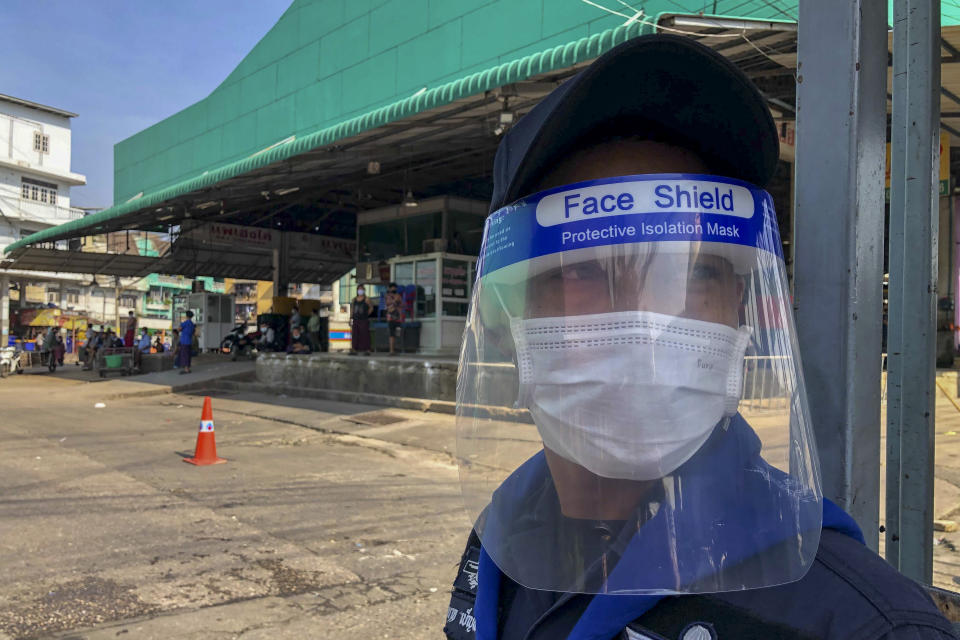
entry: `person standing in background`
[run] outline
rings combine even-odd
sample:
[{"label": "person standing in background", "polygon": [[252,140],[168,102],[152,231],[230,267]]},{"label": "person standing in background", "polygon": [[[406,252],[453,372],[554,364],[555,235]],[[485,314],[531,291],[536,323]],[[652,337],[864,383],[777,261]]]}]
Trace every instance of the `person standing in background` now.
[{"label": "person standing in background", "polygon": [[388,287],[388,291],[385,302],[386,312],[386,318],[388,322],[389,336],[389,355],[396,355],[395,347],[397,338],[400,338],[402,334],[402,324],[404,320],[403,298],[398,292],[398,287],[396,283],[391,282]]},{"label": "person standing in background", "polygon": [[192,319],[194,314],[190,309],[186,313],[186,320],[180,324],[179,343],[179,362],[181,369],[180,374],[189,374],[191,371],[192,347],[196,326]]},{"label": "person standing in background", "polygon": [[291,333],[293,329],[297,327],[302,326],[302,317],[300,314],[298,305],[294,305],[291,311],[291,314],[289,322]]},{"label": "person standing in background", "polygon": [[313,352],[317,352],[320,351],[320,321],[319,308],[314,308],[314,309],[307,323],[308,338]]},{"label": "person standing in background", "polygon": [[137,320],[133,311],[129,311],[124,337],[124,347],[130,348],[135,346],[137,326]]},{"label": "person standing in background", "polygon": [[357,294],[351,303],[351,355],[361,352],[368,356],[371,348],[371,341],[369,319],[370,315],[373,311],[373,305],[365,295],[365,290],[362,286],[357,288]]}]

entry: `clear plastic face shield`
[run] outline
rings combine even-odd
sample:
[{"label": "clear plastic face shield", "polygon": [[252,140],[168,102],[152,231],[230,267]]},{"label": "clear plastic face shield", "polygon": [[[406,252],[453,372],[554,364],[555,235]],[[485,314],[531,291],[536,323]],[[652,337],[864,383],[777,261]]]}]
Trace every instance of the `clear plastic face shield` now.
[{"label": "clear plastic face shield", "polygon": [[714,176],[672,174],[630,176],[579,183],[539,193],[495,212],[487,222],[461,357],[457,395],[457,448],[463,497],[487,553],[502,572],[527,588],[586,593],[703,593],[766,587],[797,580],[808,570],[818,547],[822,515],[822,497],[775,213],[769,194],[746,183]]}]

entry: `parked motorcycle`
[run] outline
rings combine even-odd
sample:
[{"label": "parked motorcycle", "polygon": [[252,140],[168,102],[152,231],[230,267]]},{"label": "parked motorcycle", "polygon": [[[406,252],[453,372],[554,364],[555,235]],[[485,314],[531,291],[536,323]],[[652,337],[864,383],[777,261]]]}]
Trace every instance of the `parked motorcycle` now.
[{"label": "parked motorcycle", "polygon": [[13,372],[21,375],[24,371],[22,364],[22,349],[18,346],[8,346],[0,348],[0,378],[6,378]]},{"label": "parked motorcycle", "polygon": [[240,356],[247,357],[253,357],[255,353],[259,350],[260,345],[261,333],[258,329],[254,331],[246,334],[237,342],[236,347],[232,355],[233,360],[237,360]]},{"label": "parked motorcycle", "polygon": [[231,360],[236,360],[241,356],[251,356],[256,347],[261,335],[259,330],[247,333],[247,324],[243,323],[235,327],[222,341],[220,347],[221,354],[222,353],[231,355]]}]

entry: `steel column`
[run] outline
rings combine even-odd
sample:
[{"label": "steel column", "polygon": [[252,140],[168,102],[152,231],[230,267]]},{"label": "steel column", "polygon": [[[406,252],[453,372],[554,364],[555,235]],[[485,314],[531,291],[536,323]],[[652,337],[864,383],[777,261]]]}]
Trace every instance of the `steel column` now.
[{"label": "steel column", "polygon": [[4,275],[0,277],[0,346],[5,347],[9,341],[9,303],[10,299],[9,295],[10,283],[9,275]]},{"label": "steel column", "polygon": [[929,584],[932,580],[935,372],[935,342],[937,287],[939,120],[940,68],[940,9],[938,0],[894,0],[893,71],[893,109],[891,131],[891,187],[889,245],[889,293],[887,441],[887,514],[886,553],[888,561],[910,578]]},{"label": "steel column", "polygon": [[822,469],[824,494],[850,513],[861,526],[871,549],[878,549],[879,503],[881,301],[882,292],[887,44],[887,6],[885,0],[805,0],[799,4],[796,178],[795,203],[795,309],[804,374]]}]

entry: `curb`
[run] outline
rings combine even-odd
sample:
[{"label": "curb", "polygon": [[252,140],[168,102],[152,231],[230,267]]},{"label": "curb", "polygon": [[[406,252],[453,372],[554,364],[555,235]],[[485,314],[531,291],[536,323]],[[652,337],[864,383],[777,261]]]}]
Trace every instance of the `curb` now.
[{"label": "curb", "polygon": [[219,379],[210,384],[199,384],[201,388],[234,391],[261,392],[271,394],[310,398],[360,404],[367,404],[422,411],[429,411],[454,415],[456,403],[451,401],[404,397],[369,393],[299,387],[278,386],[265,384]]},{"label": "curb", "polygon": [[221,377],[175,385],[155,385],[155,388],[137,390],[125,392],[119,392],[98,396],[98,400],[116,400],[132,398],[138,398],[179,393],[186,393],[203,389],[217,387],[221,383],[234,384],[251,376],[250,371],[241,373],[229,374]]}]

